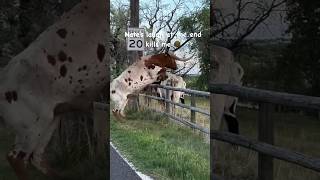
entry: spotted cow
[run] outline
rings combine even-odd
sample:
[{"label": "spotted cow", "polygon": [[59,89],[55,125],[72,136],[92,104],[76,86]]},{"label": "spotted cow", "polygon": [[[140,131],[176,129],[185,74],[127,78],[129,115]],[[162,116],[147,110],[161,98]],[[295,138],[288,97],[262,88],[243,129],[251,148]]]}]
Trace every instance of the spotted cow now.
[{"label": "spotted cow", "polygon": [[118,77],[114,79],[110,85],[110,96],[111,100],[115,103],[115,107],[113,111],[114,114],[119,120],[121,116],[124,117],[124,110],[128,100],[128,95],[143,90],[146,86],[155,82],[165,80],[167,77],[166,72],[166,68],[176,70],[177,66],[176,61],[186,61],[192,58],[183,59],[179,58],[171,52],[167,54],[163,53],[153,55],[143,56],[140,59],[130,66],[124,71]]},{"label": "spotted cow", "polygon": [[[178,103],[180,102],[184,104],[184,95],[185,93],[181,91],[177,91],[169,90],[168,96],[167,94],[167,90],[163,88],[157,88],[157,96],[161,97],[162,98],[167,98],[176,103]],[[186,89],[186,83],[181,76],[176,75],[171,73],[167,73],[168,77],[166,80],[161,82],[160,85],[169,86],[173,87],[178,88]],[[165,103],[163,102],[161,102],[162,107],[164,108]],[[176,106],[172,106],[174,110],[175,107]]]},{"label": "spotted cow", "polygon": [[[213,76],[211,80],[212,83],[224,83],[238,85],[242,85],[242,78],[244,74],[244,71],[240,64],[234,61],[234,57],[232,52],[225,48],[218,46],[214,45],[212,54],[213,56],[213,61],[212,65],[215,68],[211,69]],[[239,132],[239,124],[235,114],[236,107],[238,99],[237,97],[227,96],[223,95],[215,94],[213,98],[214,103],[212,106],[212,113],[215,118],[213,127],[216,129],[220,129],[222,125],[222,119],[225,119],[229,131],[238,134]]]},{"label": "spotted cow", "polygon": [[27,180],[27,174],[26,165],[30,163],[47,175],[58,175],[47,163],[43,156],[46,147],[57,125],[57,121],[56,117],[60,114],[76,109],[88,111],[92,108],[92,103],[105,88],[108,84],[107,79],[107,72],[108,68],[107,64],[105,42],[107,21],[106,16],[107,12],[106,5],[104,0],[84,0],[62,16],[60,20],[51,26],[44,32],[27,48],[11,60],[7,66],[0,70],[0,115],[8,125],[12,127],[16,134],[16,138],[12,150],[8,153],[7,158],[14,170],[20,180]]}]

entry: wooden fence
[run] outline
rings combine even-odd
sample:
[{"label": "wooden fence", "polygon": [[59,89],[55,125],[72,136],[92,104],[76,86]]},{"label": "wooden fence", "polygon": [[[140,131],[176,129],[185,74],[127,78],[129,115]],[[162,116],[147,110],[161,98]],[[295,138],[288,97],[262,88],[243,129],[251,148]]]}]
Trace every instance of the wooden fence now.
[{"label": "wooden fence", "polygon": [[[166,115],[170,118],[183,124],[206,134],[211,134],[209,133],[209,129],[201,126],[196,123],[196,113],[199,113],[204,115],[208,117],[208,120],[210,116],[210,112],[206,110],[196,107],[196,97],[199,96],[206,97],[210,97],[210,93],[201,91],[187,89],[170,87],[171,86],[167,86],[152,84],[148,87],[153,87],[166,89],[166,94],[170,94],[169,93],[170,90],[181,91],[187,93],[191,95],[190,98],[191,104],[189,105],[178,103],[171,101],[166,95],[166,98],[158,97],[153,96],[144,94],[139,94],[139,97],[140,96],[164,102],[166,108],[164,112],[159,111],[155,110],[156,112],[165,114]],[[171,105],[175,105],[186,109],[189,109],[191,115],[189,120],[182,118],[176,116],[171,113]]]},{"label": "wooden fence", "polygon": [[[272,104],[276,104],[294,107],[320,110],[320,98],[301,95],[291,94],[250,88],[227,84],[210,84],[209,89],[212,97],[216,94],[220,94],[232,96],[252,101],[259,102],[258,140],[252,140],[240,135],[236,135],[231,133],[218,131],[211,128],[210,133],[210,139],[213,139],[238,145],[258,152],[258,180],[273,180],[273,158],[275,158],[299,165],[303,167],[320,172],[320,159],[309,157],[303,154],[292,151],[282,148],[274,146],[274,136],[273,121],[270,117]],[[211,102],[209,104],[214,105],[214,98],[210,98]],[[214,121],[213,116],[211,116],[211,122]]]},{"label": "wooden fence", "polygon": [[[168,99],[146,95],[141,95],[149,98],[164,101],[167,105],[172,104],[185,108],[190,109],[191,113],[191,117],[190,121],[176,117],[171,114],[170,113],[168,108],[166,108],[166,112],[162,112],[171,118],[191,127],[207,134],[210,132],[210,139],[212,139],[226,142],[241,146],[259,153],[258,158],[258,180],[273,180],[273,158],[279,159],[291,163],[320,172],[320,159],[307,156],[306,155],[279,147],[273,145],[274,141],[274,126],[273,121],[270,117],[272,110],[272,105],[275,104],[300,108],[320,110],[320,97],[312,97],[308,96],[284,93],[237,86],[228,84],[210,84],[209,89],[210,92],[206,92],[187,89],[176,88],[167,86],[157,85],[149,85],[153,87],[158,87],[166,89],[168,94],[169,90],[181,91],[186,93],[191,94],[191,106],[173,102]],[[212,128],[209,130],[200,126],[195,123],[195,113],[201,113],[210,117],[210,122],[214,121],[213,117],[210,112],[196,107],[195,96],[211,97],[216,94],[220,94],[232,96],[251,101],[257,102],[260,106],[250,106],[243,104],[239,104],[240,107],[247,107],[259,110],[258,129],[258,140],[253,140],[240,135],[219,131]],[[213,105],[214,98],[210,98],[210,104]],[[212,155],[211,158],[215,158]]]}]

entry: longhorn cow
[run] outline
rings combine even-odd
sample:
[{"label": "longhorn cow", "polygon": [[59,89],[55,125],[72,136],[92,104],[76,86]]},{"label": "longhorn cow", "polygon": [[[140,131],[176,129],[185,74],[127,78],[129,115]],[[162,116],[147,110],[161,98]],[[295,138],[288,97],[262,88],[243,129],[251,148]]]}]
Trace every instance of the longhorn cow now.
[{"label": "longhorn cow", "polygon": [[171,52],[167,54],[163,53],[153,55],[143,56],[137,61],[131,65],[124,71],[115,79],[111,82],[110,87],[110,96],[111,100],[115,103],[115,107],[112,111],[115,116],[119,119],[121,117],[125,117],[124,110],[126,105],[128,101],[128,95],[132,94],[132,93],[141,91],[148,85],[153,83],[157,81],[162,81],[168,78],[166,72],[167,68],[169,69],[176,70],[177,66],[176,61],[186,61],[192,58],[183,59],[178,57]]}]

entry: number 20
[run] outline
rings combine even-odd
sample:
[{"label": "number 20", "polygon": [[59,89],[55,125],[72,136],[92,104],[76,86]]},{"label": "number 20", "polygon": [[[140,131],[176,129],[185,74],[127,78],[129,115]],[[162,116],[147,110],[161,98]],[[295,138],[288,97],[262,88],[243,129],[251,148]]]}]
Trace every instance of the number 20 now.
[{"label": "number 20", "polygon": [[[142,47],[143,43],[141,40],[136,40],[138,41],[133,40],[130,40],[130,44],[129,47],[133,48],[137,47],[140,48]],[[136,43],[136,46],[135,45]]]}]

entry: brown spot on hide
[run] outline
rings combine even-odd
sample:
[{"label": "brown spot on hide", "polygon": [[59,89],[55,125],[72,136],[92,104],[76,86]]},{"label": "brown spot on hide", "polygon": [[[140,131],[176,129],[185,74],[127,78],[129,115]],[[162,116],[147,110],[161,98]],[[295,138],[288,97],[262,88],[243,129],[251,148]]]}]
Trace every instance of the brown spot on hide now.
[{"label": "brown spot on hide", "polygon": [[62,65],[60,68],[60,75],[63,77],[65,77],[67,73],[67,69],[65,65]]},{"label": "brown spot on hide", "polygon": [[26,155],[26,153],[22,151],[19,151],[18,156],[17,154],[17,159],[18,159],[22,160]]},{"label": "brown spot on hide", "polygon": [[126,80],[125,78],[125,82],[128,82],[127,78]]},{"label": "brown spot on hide", "polygon": [[100,72],[100,71],[98,71],[97,73],[99,76]]},{"label": "brown spot on hide", "polygon": [[130,69],[128,72],[129,73],[131,73]]},{"label": "brown spot on hide", "polygon": [[65,52],[64,51],[60,51],[58,55],[59,60],[62,62],[66,61],[67,60],[67,56]]},{"label": "brown spot on hide", "polygon": [[79,92],[82,94],[84,94],[84,91],[82,90]]},{"label": "brown spot on hide", "polygon": [[5,98],[8,102],[9,103],[13,102],[12,101],[12,97],[13,99],[11,92],[5,92]]},{"label": "brown spot on hide", "polygon": [[73,62],[72,57],[68,57],[68,60],[71,64],[72,60]]},{"label": "brown spot on hide", "polygon": [[97,56],[100,62],[102,62],[105,55],[105,50],[106,52],[105,47],[105,46],[101,44],[98,44],[97,51]]},{"label": "brown spot on hide", "polygon": [[83,83],[83,80],[81,79],[77,81],[81,84]]},{"label": "brown spot on hide", "polygon": [[87,69],[87,66],[85,64],[82,69],[85,70]]},{"label": "brown spot on hide", "polygon": [[117,91],[114,90],[112,90],[111,93],[113,94]]},{"label": "brown spot on hide", "polygon": [[150,69],[151,68],[154,66],[159,66],[163,68],[164,67],[169,68],[175,70],[177,69],[177,67],[175,59],[174,59],[168,55],[164,53],[159,54],[155,55],[154,55],[149,58],[149,59],[145,61],[145,66]]},{"label": "brown spot on hide", "polygon": [[84,9],[88,9],[88,5],[87,7],[85,4]]},{"label": "brown spot on hide", "polygon": [[141,82],[143,80],[143,76],[141,74],[140,78]]},{"label": "brown spot on hide", "polygon": [[18,96],[16,91],[12,91],[12,96],[14,101],[17,101],[18,97]]},{"label": "brown spot on hide", "polygon": [[63,39],[67,38],[66,37],[67,33],[66,29],[62,28],[63,29],[59,29],[56,33]]},{"label": "brown spot on hide", "polygon": [[132,80],[129,76],[128,81],[132,81]]},{"label": "brown spot on hide", "polygon": [[86,73],[86,77],[87,76],[90,74]]},{"label": "brown spot on hide", "polygon": [[52,65],[53,67],[56,63],[56,61],[54,57],[55,56],[49,55],[47,55],[47,57],[48,63]]},{"label": "brown spot on hide", "polygon": [[74,35],[74,31],[73,30],[71,34]]},{"label": "brown spot on hide", "polygon": [[131,86],[131,82],[129,82],[129,86]]},{"label": "brown spot on hide", "polygon": [[66,47],[67,45],[68,44],[64,43],[63,46]]}]

